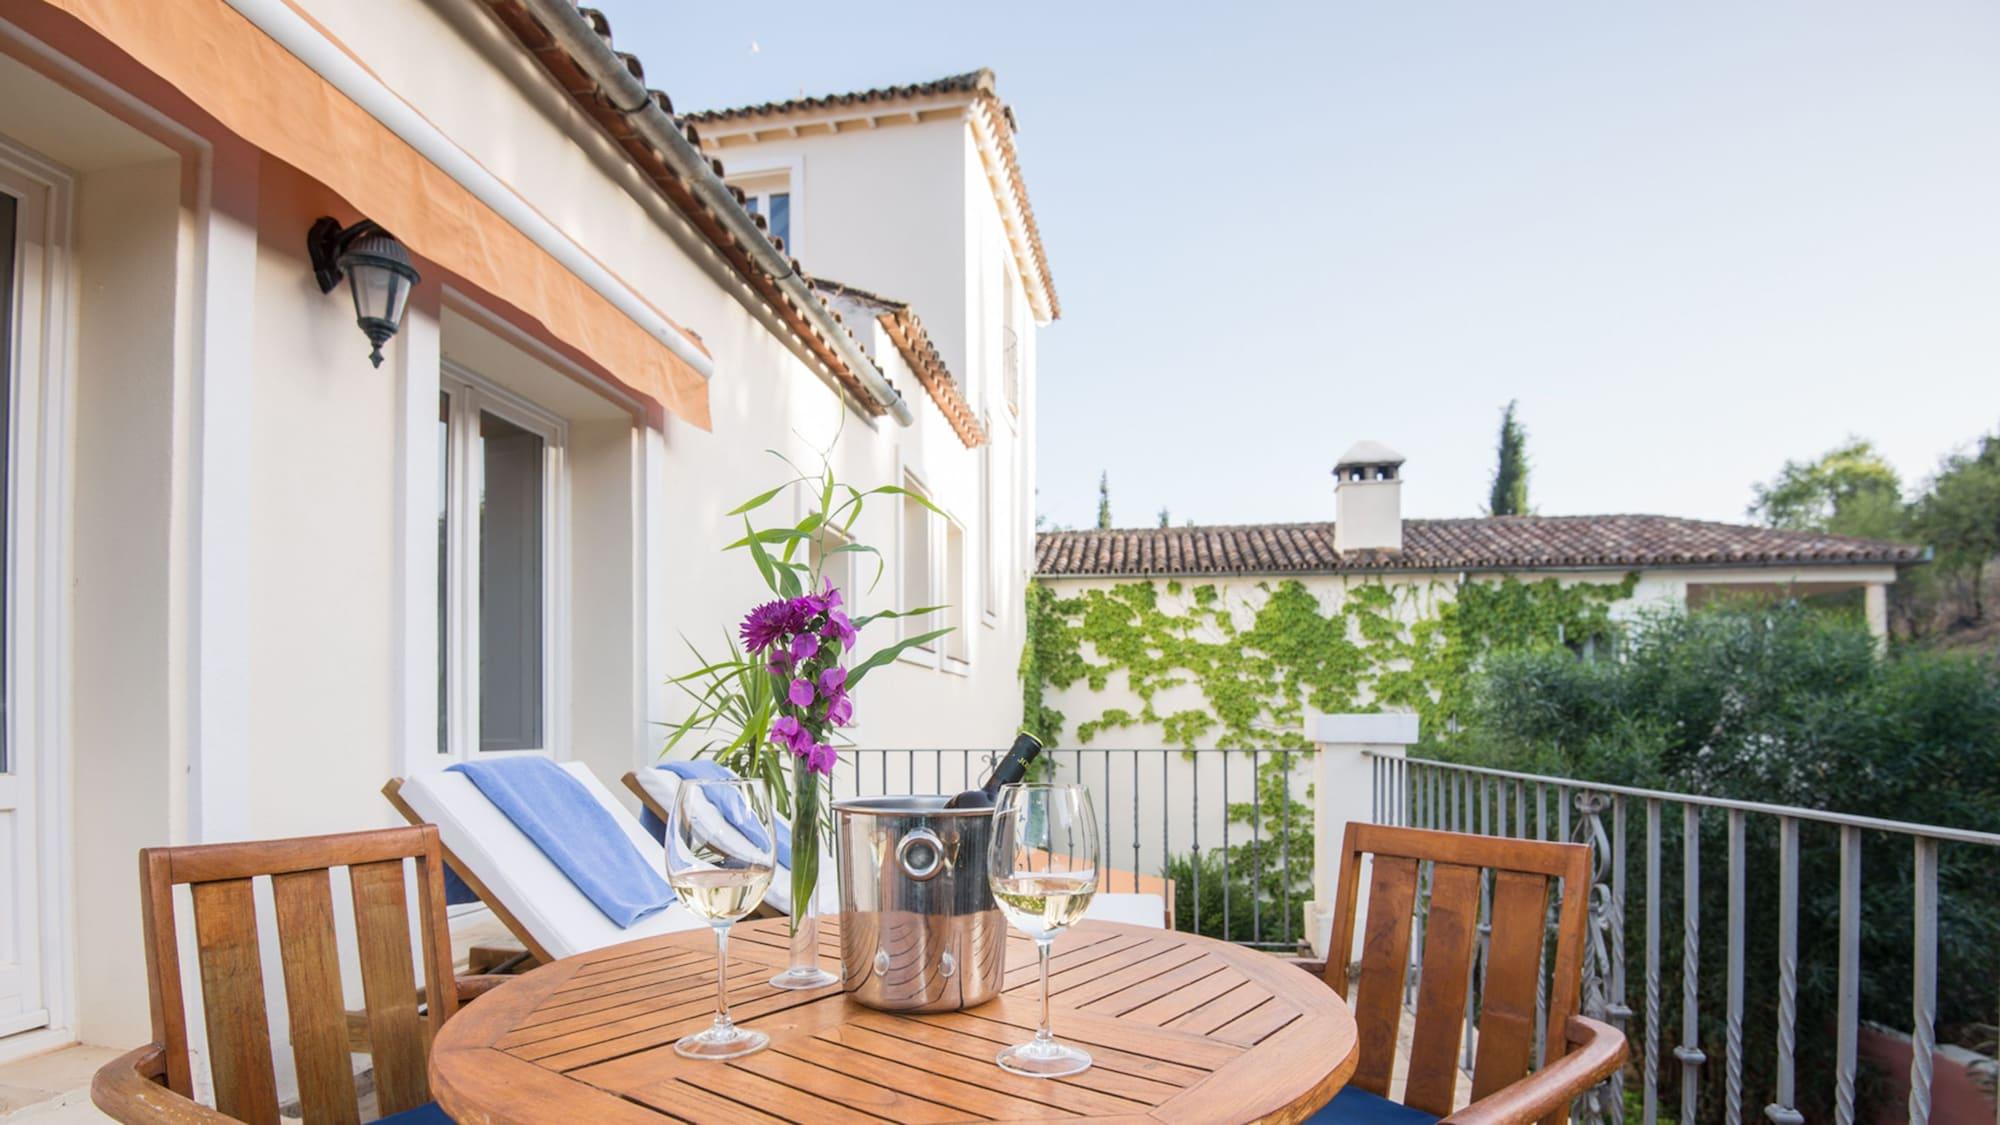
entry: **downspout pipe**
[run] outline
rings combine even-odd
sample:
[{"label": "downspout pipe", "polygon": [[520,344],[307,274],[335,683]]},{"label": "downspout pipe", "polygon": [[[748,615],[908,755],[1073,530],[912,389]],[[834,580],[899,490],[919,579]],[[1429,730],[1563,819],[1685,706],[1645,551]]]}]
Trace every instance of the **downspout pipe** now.
[{"label": "downspout pipe", "polygon": [[610,104],[626,116],[640,136],[659,153],[664,163],[691,185],[694,194],[746,251],[756,265],[772,277],[854,373],[872,397],[904,427],[914,424],[913,409],[811,288],[738,203],[705,156],[688,138],[621,58],[569,0],[522,0],[523,4],[605,94]]},{"label": "downspout pipe", "polygon": [[715,361],[632,290],[408,104],[282,0],[226,0],[231,7],[461,185],[671,351],[705,379],[713,377]]}]

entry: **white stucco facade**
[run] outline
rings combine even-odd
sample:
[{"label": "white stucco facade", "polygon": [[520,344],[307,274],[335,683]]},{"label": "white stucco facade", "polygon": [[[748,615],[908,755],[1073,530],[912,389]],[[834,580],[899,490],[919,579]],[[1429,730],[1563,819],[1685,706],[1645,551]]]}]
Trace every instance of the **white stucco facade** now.
[{"label": "white stucco facade", "polygon": [[[854,529],[887,560],[879,587],[849,592],[862,613],[895,605],[904,566],[930,567],[935,590],[963,590],[961,641],[878,671],[857,695],[856,741],[873,747],[1005,746],[1018,719],[1022,589],[1031,557],[1035,317],[1016,312],[1020,379],[1013,408],[997,397],[1008,261],[993,194],[974,190],[970,125],[943,121],[871,134],[853,157],[811,154],[802,255],[814,273],[877,285],[914,305],[987,422],[990,445],[969,449],[874,326],[853,326],[916,414],[910,427],[858,410],[702,267],[683,219],[481,6],[468,0],[303,0],[299,6],[413,108],[646,301],[697,334],[713,358],[710,431],[656,415],[532,320],[429,263],[384,365],[372,368],[345,289],[321,295],[305,257],[305,231],[320,214],[354,217],[351,203],[247,143],[64,15],[34,3],[0,29],[0,151],[51,169],[63,218],[50,226],[49,352],[15,382],[52,397],[33,456],[50,469],[44,493],[13,505],[39,519],[11,545],[54,568],[30,591],[46,645],[10,642],[9,669],[44,709],[14,707],[9,760],[24,795],[0,814],[33,878],[9,878],[0,957],[32,964],[18,1029],[0,997],[0,1054],[72,1039],[127,1046],[148,1038],[135,854],[144,846],[343,831],[401,823],[379,790],[391,778],[458,760],[440,749],[440,716],[463,725],[448,665],[478,659],[457,622],[441,627],[440,501],[460,486],[439,394],[467,396],[544,434],[542,750],[587,763],[607,783],[658,755],[663,724],[683,713],[666,680],[694,665],[685,642],[716,652],[746,608],[769,596],[746,555],[722,551],[742,530],[728,510],[784,478],[773,448],[806,465],[826,449],[840,479],[864,487],[917,479],[960,530],[950,559],[942,520],[924,558],[906,556],[896,504],[871,504]],[[784,497],[765,518],[796,521],[802,498]],[[894,623],[863,633],[863,652],[894,637]],[[840,162],[872,168],[872,184],[846,181]],[[921,216],[924,237],[896,236],[892,224]]]}]

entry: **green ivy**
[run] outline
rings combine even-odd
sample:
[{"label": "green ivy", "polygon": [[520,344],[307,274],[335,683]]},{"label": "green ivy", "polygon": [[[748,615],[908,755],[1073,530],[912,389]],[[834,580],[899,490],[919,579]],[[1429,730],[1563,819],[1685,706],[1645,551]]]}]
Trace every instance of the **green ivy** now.
[{"label": "green ivy", "polygon": [[[1495,651],[1609,644],[1617,637],[1609,606],[1632,595],[1638,576],[1628,573],[1620,583],[1563,583],[1553,578],[1524,582],[1514,579],[1389,584],[1376,580],[1348,586],[1330,610],[1301,581],[1257,582],[1251,596],[1234,600],[1217,585],[1166,581],[1165,593],[1183,607],[1164,609],[1156,583],[1141,580],[1061,596],[1040,580],[1026,590],[1027,636],[1021,663],[1024,728],[1054,745],[1068,718],[1045,702],[1046,688],[1066,689],[1080,682],[1101,693],[1122,673],[1140,708],[1104,708],[1076,725],[1076,741],[1087,744],[1103,731],[1157,723],[1167,744],[1193,750],[1204,738],[1225,749],[1311,750],[1303,728],[1306,705],[1324,714],[1393,708],[1417,712],[1424,737],[1435,745],[1448,741],[1468,703],[1471,674],[1486,655]],[[1246,941],[1252,933],[1252,898],[1272,914],[1271,936],[1293,937],[1288,906],[1309,898],[1309,866],[1277,863],[1278,854],[1311,855],[1311,809],[1291,794],[1284,759],[1274,756],[1259,768],[1255,802],[1231,802],[1230,821],[1262,826],[1260,841],[1207,852],[1197,880],[1193,857],[1170,857],[1166,873],[1177,880],[1181,927],[1194,927],[1199,883],[1201,931]],[[1200,691],[1201,707],[1163,708],[1163,692],[1189,686]],[[1231,882],[1238,906],[1224,935],[1218,905],[1223,881]]]},{"label": "green ivy", "polygon": [[[1080,682],[1100,693],[1121,673],[1140,708],[1107,708],[1076,723],[1076,741],[1087,744],[1103,731],[1157,724],[1168,744],[1191,749],[1208,738],[1219,748],[1308,749],[1303,723],[1306,705],[1324,714],[1388,708],[1417,712],[1427,740],[1446,740],[1464,710],[1471,673],[1487,652],[1610,642],[1616,637],[1609,606],[1632,595],[1638,576],[1629,573],[1618,583],[1563,583],[1556,579],[1385,584],[1377,579],[1350,586],[1330,609],[1298,579],[1255,583],[1249,596],[1236,599],[1217,585],[1167,581],[1165,593],[1182,607],[1164,608],[1157,583],[1139,580],[1064,596],[1038,580],[1026,590],[1028,634],[1022,657],[1023,725],[1046,739],[1059,738],[1068,718],[1045,703],[1045,688],[1066,689]],[[1172,709],[1161,705],[1167,691],[1188,686],[1198,689],[1202,705]]]}]

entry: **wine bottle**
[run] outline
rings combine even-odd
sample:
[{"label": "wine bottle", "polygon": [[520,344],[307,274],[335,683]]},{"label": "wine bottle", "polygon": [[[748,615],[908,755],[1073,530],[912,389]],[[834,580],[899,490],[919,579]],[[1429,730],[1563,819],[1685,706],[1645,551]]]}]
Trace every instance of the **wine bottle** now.
[{"label": "wine bottle", "polygon": [[1043,743],[1033,735],[1023,731],[1018,734],[1010,750],[995,766],[980,788],[964,791],[950,799],[946,804],[946,809],[966,809],[991,808],[995,805],[999,791],[1003,786],[1020,782],[1026,775],[1029,764],[1043,751]]}]

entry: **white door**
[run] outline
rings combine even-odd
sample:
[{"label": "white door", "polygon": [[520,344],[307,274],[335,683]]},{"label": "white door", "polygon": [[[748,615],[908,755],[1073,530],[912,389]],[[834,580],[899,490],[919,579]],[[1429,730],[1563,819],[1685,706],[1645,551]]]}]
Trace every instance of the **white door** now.
[{"label": "white door", "polygon": [[0,582],[0,1036],[45,1026],[49,1021],[43,998],[41,959],[42,888],[39,883],[36,748],[17,744],[16,698],[21,646],[16,645],[18,532],[16,515],[15,426],[19,404],[16,391],[23,362],[32,361],[33,319],[41,303],[22,279],[37,272],[23,266],[41,262],[41,247],[34,233],[42,230],[48,202],[46,188],[15,175],[0,162],[0,360],[6,383],[0,398],[0,564],[5,580]]}]

